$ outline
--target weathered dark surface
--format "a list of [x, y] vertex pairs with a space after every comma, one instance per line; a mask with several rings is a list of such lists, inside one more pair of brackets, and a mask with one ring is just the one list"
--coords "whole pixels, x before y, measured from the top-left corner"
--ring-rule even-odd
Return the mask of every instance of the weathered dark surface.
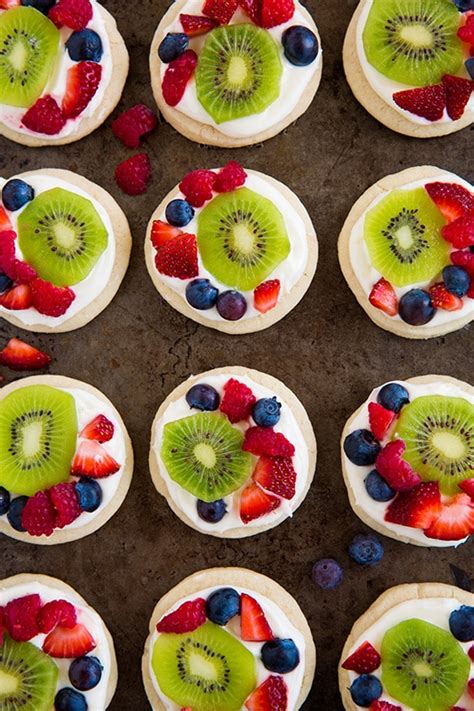
[[[112, 711], [134, 711], [149, 709], [141, 682], [140, 660], [153, 605], [164, 592], [194, 570], [217, 565], [242, 565], [273, 576], [294, 594], [309, 619], [318, 648], [318, 669], [314, 688], [304, 709], [341, 710], [336, 674], [339, 655], [352, 623], [383, 590], [396, 583], [435, 580], [450, 583], [449, 563], [472, 570], [472, 543], [455, 550], [426, 550], [385, 539], [386, 556], [377, 568], [365, 571], [349, 561], [346, 550], [351, 537], [365, 528], [350, 509], [340, 471], [339, 440], [344, 421], [378, 382], [438, 371], [468, 380], [472, 372], [472, 330], [428, 342], [410, 342], [385, 333], [370, 322], [347, 288], [337, 264], [336, 241], [345, 216], [358, 196], [379, 177], [416, 164], [431, 163], [468, 177], [468, 151], [472, 144], [472, 130], [429, 141], [406, 139], [377, 124], [353, 99], [343, 75], [341, 55], [344, 32], [357, 2], [309, 2], [318, 22], [325, 47], [324, 81], [311, 108], [293, 127], [264, 145], [238, 151], [212, 149], [190, 143], [164, 124], [145, 145], [153, 163], [153, 181], [147, 195], [133, 199], [120, 194], [112, 179], [115, 165], [130, 154], [112, 135], [109, 123], [77, 145], [33, 151], [0, 139], [0, 169], [3, 175], [41, 167], [61, 167], [82, 173], [111, 191], [129, 215], [134, 237], [131, 266], [117, 297], [108, 310], [78, 333], [54, 336], [29, 336], [2, 321], [1, 340], [18, 334], [55, 355], [51, 372], [80, 378], [102, 389], [122, 412], [133, 440], [136, 456], [135, 475], [128, 498], [118, 514], [101, 531], [79, 542], [51, 549], [29, 546], [2, 537], [2, 576], [31, 570], [58, 576], [77, 588], [103, 616], [114, 636], [120, 668], [119, 684]], [[313, 488], [294, 519], [257, 538], [226, 543], [194, 532], [178, 520], [152, 486], [147, 465], [150, 427], [157, 408], [166, 395], [189, 374], [230, 363], [264, 370], [283, 380], [302, 399], [314, 424], [320, 449], [317, 473]], [[154, 289], [146, 271], [143, 256], [144, 231], [153, 208], [188, 169], [221, 165], [232, 157], [251, 168], [267, 171], [290, 186], [306, 204], [318, 230], [321, 252], [318, 273], [304, 301], [287, 318], [268, 331], [239, 338], [221, 335], [185, 319], [165, 304]], [[121, 109], [140, 101], [153, 105], [148, 72], [148, 51], [154, 29], [165, 10], [165, 2], [147, 0], [137, 3], [109, 0], [103, 3], [116, 17], [131, 54], [131, 70]], [[345, 568], [345, 583], [334, 592], [322, 593], [310, 580], [312, 562], [327, 555], [337, 557]]]

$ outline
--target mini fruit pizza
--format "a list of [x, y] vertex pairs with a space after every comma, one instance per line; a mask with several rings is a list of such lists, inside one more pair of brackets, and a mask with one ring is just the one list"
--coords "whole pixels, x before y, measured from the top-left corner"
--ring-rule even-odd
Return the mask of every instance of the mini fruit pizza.
[[199, 711], [298, 711], [312, 686], [316, 663], [316, 651], [308, 623], [294, 598], [270, 578], [243, 568], [215, 568], [198, 572], [182, 581], [159, 601], [152, 615], [142, 663], [142, 671], [145, 689], [153, 711], [178, 711], [186, 709]]
[[130, 439], [121, 417], [110, 401], [98, 390], [77, 380], [58, 376], [33, 376], [5, 386], [0, 390], [0, 532], [26, 542], [45, 545], [69, 542], [91, 534], [105, 524], [120, 507], [128, 491], [133, 471], [133, 454]]
[[322, 71], [322, 49], [316, 25], [307, 10], [296, 0], [175, 0], [160, 22], [151, 47], [150, 64], [153, 93], [164, 117], [178, 131], [195, 142], [226, 147], [239, 147], [261, 142], [279, 133], [305, 112], [318, 89]]
[[70, 587], [61, 581], [44, 575], [21, 574], [0, 582], [0, 708], [5, 710], [42, 711], [105, 711], [112, 699], [117, 685], [117, 666], [113, 641], [101, 617]]
[[471, 711], [474, 707], [474, 595], [453, 586], [437, 583], [401, 585], [390, 589], [381, 596], [354, 625], [343, 651], [339, 668], [339, 684], [345, 711], [355, 711], [368, 708], [372, 711]]
[[63, 170], [43, 169], [6, 180], [0, 180], [0, 317], [23, 329], [39, 332], [65, 332], [80, 328], [97, 316], [115, 296], [128, 266], [131, 247], [131, 235], [126, 217], [111, 195], [97, 185], [76, 174]]
[[318, 244], [314, 228], [306, 210], [294, 193], [281, 183], [260, 172], [245, 170], [234, 160], [223, 168], [214, 170], [196, 170], [186, 175], [179, 185], [169, 193], [154, 213], [148, 227], [145, 246], [145, 255], [148, 270], [157, 290], [179, 312], [203, 325], [232, 334], [250, 333], [269, 327], [289, 313], [303, 297], [310, 285], [317, 266]]
[[429, 166], [408, 169], [382, 179], [365, 192], [352, 209], [343, 227], [339, 240], [339, 258], [342, 271], [353, 293], [370, 318], [380, 327], [400, 336], [416, 339], [434, 338], [462, 328], [474, 318], [474, 190], [468, 182], [452, 173]]
[[253, 535], [276, 526], [292, 515], [305, 498], [313, 479], [316, 463], [316, 442], [310, 421], [302, 404], [290, 390], [275, 378], [248, 368], [226, 367], [193, 376], [176, 388], [160, 407], [153, 424], [150, 454], [150, 469], [156, 489], [166, 498], [171, 509], [189, 526], [201, 532], [220, 537], [240, 538]]
[[355, 96], [368, 112], [390, 129], [406, 135], [420, 138], [442, 136], [459, 130], [471, 124], [474, 118], [474, 17], [472, 0], [361, 0], [346, 34], [343, 55], [346, 77]]
[[128, 54], [113, 17], [95, 0], [0, 0], [0, 133], [12, 140], [33, 147], [71, 143], [86, 136], [102, 124], [118, 103], [125, 83], [128, 71]]
[[422, 546], [436, 547], [455, 546], [466, 541], [474, 532], [474, 388], [463, 382], [445, 376], [429, 375], [408, 380], [391, 382], [375, 389], [367, 400], [351, 417], [345, 427], [342, 438], [342, 466], [352, 508], [367, 525], [392, 538]]

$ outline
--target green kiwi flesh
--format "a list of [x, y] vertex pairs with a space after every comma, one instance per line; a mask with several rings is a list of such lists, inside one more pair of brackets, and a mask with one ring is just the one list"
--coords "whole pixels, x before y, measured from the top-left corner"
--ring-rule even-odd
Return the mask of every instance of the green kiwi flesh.
[[256, 687], [255, 659], [252, 654], [239, 640], [217, 625], [207, 622], [192, 633], [181, 634], [160, 634], [154, 645], [152, 659], [152, 667], [161, 690], [166, 696], [181, 707], [191, 707], [193, 711], [240, 711], [246, 699]]
[[41, 95], [53, 71], [58, 53], [60, 35], [58, 29], [45, 15], [33, 8], [25, 7], [16, 7], [1, 13], [0, 18], [0, 104], [26, 108], [31, 106]]
[[448, 711], [462, 696], [469, 678], [470, 662], [468, 657], [457, 640], [448, 632], [430, 623], [417, 619], [409, 619], [388, 630], [383, 638], [381, 651], [382, 663], [382, 673], [381, 680], [384, 688], [392, 697], [415, 711]]
[[461, 15], [452, 0], [373, 0], [363, 34], [363, 43], [368, 62], [386, 77], [410, 86], [425, 86], [439, 83], [445, 74], [456, 74], [460, 68], [463, 60], [462, 44], [456, 33], [460, 25]]
[[237, 190], [219, 195], [209, 202], [199, 214], [197, 236], [199, 251], [204, 267], [217, 279], [227, 286], [244, 291], [252, 290], [268, 277], [281, 262], [288, 257], [291, 248], [283, 216], [272, 201], [246, 188], [241, 188]]
[[171, 479], [202, 501], [213, 502], [238, 490], [250, 476], [252, 467], [252, 458], [249, 453], [242, 451], [243, 435], [240, 430], [232, 426], [224, 415], [213, 413], [200, 413], [168, 423], [164, 426], [161, 451], [161, 457]]
[[0, 711], [50, 711], [53, 706], [58, 676], [58, 668], [52, 659], [31, 643], [25, 642], [20, 643], [14, 641], [5, 635], [3, 643], [0, 647]]
[[68, 479], [76, 445], [78, 428], [75, 402], [73, 396], [65, 392], [47, 385], [33, 385], [16, 389], [0, 401], [0, 485], [15, 494], [32, 496], [39, 491], [47, 489]]

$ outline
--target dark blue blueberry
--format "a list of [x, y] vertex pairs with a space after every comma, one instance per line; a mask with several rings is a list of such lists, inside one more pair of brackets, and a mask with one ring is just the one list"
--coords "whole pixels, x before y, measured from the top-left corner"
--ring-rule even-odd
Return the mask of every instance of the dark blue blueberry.
[[18, 210], [29, 202], [33, 200], [35, 193], [32, 187], [22, 180], [18, 179], [12, 179], [5, 184], [2, 190], [2, 200], [3, 204], [7, 210], [12, 211]]
[[[471, 78], [472, 79], [474, 80], [474, 57], [471, 57], [466, 60], [465, 65], [467, 71]], [[471, 250], [472, 252], [472, 247]]]
[[364, 481], [367, 492], [372, 499], [379, 502], [387, 502], [394, 498], [396, 493], [374, 468], [369, 474]]
[[69, 678], [73, 686], [80, 691], [87, 691], [94, 688], [99, 684], [102, 675], [103, 667], [99, 660], [95, 657], [91, 656], [84, 656], [74, 659], [69, 668]]
[[456, 639], [462, 642], [469, 642], [474, 641], [474, 607], [464, 605], [452, 612], [449, 619], [449, 624], [451, 632]]
[[240, 596], [238, 592], [231, 588], [220, 588], [214, 592], [207, 598], [206, 605], [206, 613], [209, 620], [219, 625], [225, 625], [234, 617], [240, 613]]
[[21, 0], [21, 5], [23, 6], [32, 7], [46, 15], [48, 14], [50, 9], [55, 5], [57, 0]]
[[466, 12], [470, 10], [474, 10], [474, 0], [454, 0], [454, 2], [456, 6], [460, 11], [461, 12]]
[[219, 292], [217, 288], [213, 286], [208, 279], [201, 278], [192, 280], [186, 287], [186, 298], [188, 302], [193, 308], [201, 310], [206, 310], [215, 306]]
[[357, 564], [371, 566], [378, 564], [384, 555], [384, 550], [383, 545], [379, 539], [373, 534], [360, 534], [355, 536], [348, 549], [350, 558]]
[[314, 564], [312, 572], [312, 579], [315, 584], [322, 588], [327, 590], [336, 588], [342, 581], [344, 575], [343, 570], [336, 560], [332, 559], [322, 559]]
[[56, 694], [54, 705], [55, 711], [87, 711], [88, 705], [85, 696], [72, 688], [65, 687]]
[[216, 304], [219, 315], [226, 320], [235, 321], [241, 319], [247, 311], [247, 302], [244, 296], [239, 292], [232, 290], [231, 290], [220, 293]]
[[168, 33], [164, 38], [159, 46], [158, 53], [161, 60], [165, 63], [169, 63], [176, 59], [188, 49], [189, 45], [189, 37], [184, 33]]
[[76, 492], [78, 496], [81, 509], [86, 512], [93, 512], [97, 510], [101, 504], [103, 499], [103, 493], [100, 484], [95, 480], [88, 477], [82, 477], [76, 484]]
[[396, 383], [388, 383], [381, 388], [377, 397], [377, 402], [385, 408], [396, 413], [400, 412], [400, 411], [405, 404], [408, 404], [410, 400], [408, 392], [406, 388], [400, 384]]
[[98, 33], [90, 29], [86, 29], [73, 33], [69, 38], [66, 45], [70, 58], [74, 61], [85, 61], [100, 62], [103, 54], [103, 47], [101, 39]]
[[180, 199], [174, 199], [166, 206], [166, 220], [172, 225], [178, 227], [182, 227], [187, 225], [193, 219], [195, 212], [193, 208], [186, 200]]
[[404, 294], [401, 298], [399, 304], [399, 316], [407, 323], [414, 326], [419, 326], [427, 324], [435, 315], [436, 309], [432, 304], [430, 296], [427, 292], [421, 289], [412, 289]]
[[193, 386], [192, 386], [186, 395], [186, 400], [189, 406], [204, 411], [213, 411], [218, 409], [220, 401], [220, 397], [217, 391], [212, 386], [205, 384], [198, 384]]
[[311, 64], [318, 55], [319, 45], [316, 35], [306, 26], [295, 25], [285, 30], [282, 37], [282, 42], [285, 55], [289, 62], [297, 66], [305, 66]]
[[461, 298], [465, 296], [470, 287], [470, 275], [461, 267], [453, 265], [449, 265], [443, 269], [442, 276], [446, 289], [451, 293]]
[[352, 463], [361, 466], [368, 466], [374, 464], [380, 451], [380, 445], [378, 441], [370, 431], [365, 429], [360, 429], [353, 432], [346, 437], [343, 447], [346, 455]]
[[6, 274], [0, 273], [0, 294], [2, 294], [8, 290], [13, 286], [13, 282]]
[[252, 416], [256, 424], [263, 427], [273, 427], [279, 422], [280, 418], [281, 404], [278, 402], [276, 396], [271, 398], [266, 398], [258, 400], [255, 404], [253, 408]]
[[300, 655], [297, 647], [292, 639], [274, 639], [264, 644], [261, 650], [261, 655], [262, 661], [266, 669], [277, 674], [285, 674], [294, 670], [300, 664]]
[[349, 690], [353, 701], [358, 706], [368, 708], [375, 701], [380, 698], [383, 692], [383, 688], [379, 679], [373, 675], [363, 674], [354, 680]]
[[9, 509], [7, 515], [8, 520], [11, 526], [16, 530], [20, 532], [24, 532], [25, 530], [21, 523], [21, 518], [22, 512], [28, 500], [28, 496], [19, 496], [11, 501]]
[[227, 512], [227, 507], [224, 500], [221, 499], [210, 503], [199, 500], [197, 502], [197, 511], [200, 518], [209, 523], [217, 523], [221, 521]]
[[5, 487], [0, 487], [0, 515], [4, 515], [8, 512], [10, 505], [10, 500], [11, 500], [9, 491], [4, 488]]

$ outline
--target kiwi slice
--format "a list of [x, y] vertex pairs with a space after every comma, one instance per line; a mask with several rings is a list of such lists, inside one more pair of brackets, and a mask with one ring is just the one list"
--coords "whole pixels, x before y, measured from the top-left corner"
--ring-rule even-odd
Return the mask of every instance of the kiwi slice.
[[385, 689], [392, 697], [415, 711], [446, 711], [454, 705], [462, 695], [468, 681], [470, 669], [470, 661], [457, 640], [448, 632], [430, 623], [417, 619], [409, 619], [388, 630], [383, 638], [381, 651], [382, 661], [382, 683]]
[[407, 445], [403, 456], [424, 481], [439, 481], [441, 491], [449, 496], [459, 493], [459, 483], [466, 479], [472, 478], [474, 469], [474, 405], [462, 398], [439, 396], [422, 396], [415, 399], [402, 409], [395, 436], [402, 439]]
[[450, 0], [373, 0], [363, 34], [363, 42], [366, 56], [369, 63], [385, 76], [393, 80], [412, 86], [423, 86], [439, 83], [444, 74], [456, 74], [461, 66], [463, 59], [462, 44], [456, 34], [460, 24], [460, 14], [454, 2]]
[[25, 259], [36, 270], [40, 277], [58, 286], [66, 286], [73, 285], [81, 281], [89, 274], [108, 245], [108, 235], [105, 225], [91, 201], [70, 191], [58, 187], [40, 194], [23, 210], [18, 219], [19, 245]]
[[197, 236], [200, 255], [205, 268], [224, 284], [243, 291], [252, 290], [268, 277], [274, 270], [290, 254], [290, 245], [283, 217], [272, 201], [246, 188], [241, 188], [235, 191], [221, 194], [208, 203], [199, 214]]
[[279, 97], [282, 68], [278, 46], [268, 31], [249, 24], [235, 24], [220, 27], [211, 31], [208, 35], [198, 61], [195, 78], [198, 99], [204, 108], [217, 124], [260, 113]]
[[244, 438], [240, 430], [232, 426], [224, 415], [213, 413], [201, 413], [168, 423], [164, 426], [161, 456], [170, 477], [198, 499], [210, 503], [230, 494], [242, 486], [250, 475], [252, 466], [252, 456], [248, 453], [241, 450]]
[[161, 634], [155, 642], [152, 658], [152, 667], [161, 690], [166, 696], [181, 707], [190, 707], [195, 711], [239, 711], [247, 698], [256, 686], [255, 660], [251, 652], [236, 638], [214, 623], [207, 622], [192, 633], [178, 634]]
[[17, 107], [29, 107], [40, 97], [53, 71], [58, 51], [60, 34], [54, 24], [43, 14], [35, 9], [27, 7], [17, 7], [6, 11], [0, 15], [0, 103]]
[[73, 396], [65, 392], [46, 385], [34, 385], [17, 389], [0, 401], [0, 485], [16, 494], [31, 496], [38, 492], [68, 479], [72, 460], [75, 452], [78, 429], [75, 402]]
[[366, 214], [364, 226], [364, 237], [372, 265], [394, 286], [401, 287], [432, 280], [449, 262], [448, 253], [448, 245], [441, 235], [441, 229], [445, 222], [441, 213], [428, 196], [422, 187], [411, 190], [393, 190]]
[[0, 711], [45, 711], [49, 711], [53, 706], [58, 676], [58, 668], [50, 657], [32, 644], [27, 642], [19, 643], [5, 635], [3, 643], [0, 647]]

